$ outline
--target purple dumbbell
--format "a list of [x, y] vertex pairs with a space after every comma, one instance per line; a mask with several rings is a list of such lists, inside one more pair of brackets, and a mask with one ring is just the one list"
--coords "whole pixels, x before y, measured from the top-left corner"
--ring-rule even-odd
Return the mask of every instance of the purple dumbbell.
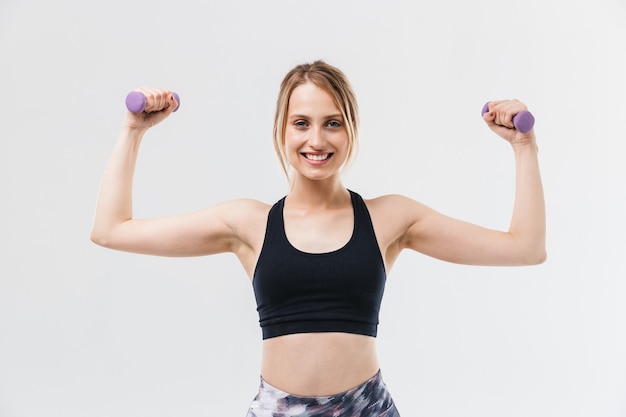
[[[127, 108], [130, 112], [137, 113], [143, 112], [146, 106], [146, 98], [142, 92], [133, 91], [127, 94], [126, 100], [126, 104]], [[178, 110], [180, 106], [180, 99], [177, 93], [172, 93], [173, 96], [177, 103], [177, 106], [174, 112]]]
[[[518, 131], [522, 133], [526, 133], [533, 129], [535, 120], [531, 112], [524, 110], [513, 116], [512, 120], [515, 127]], [[489, 111], [488, 104], [490, 103], [486, 103], [482, 109], [481, 115], [483, 115]]]

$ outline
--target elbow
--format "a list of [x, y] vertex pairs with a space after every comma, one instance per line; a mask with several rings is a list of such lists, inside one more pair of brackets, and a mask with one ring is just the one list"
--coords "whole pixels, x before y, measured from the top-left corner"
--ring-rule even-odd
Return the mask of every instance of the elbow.
[[90, 234], [90, 238], [91, 242], [103, 247], [108, 248], [110, 247], [110, 241], [106, 234], [96, 228], [93, 228]]
[[545, 263], [547, 259], [547, 253], [545, 235], [541, 234], [542, 235], [530, 236], [519, 236], [513, 235], [513, 245], [509, 249], [509, 253], [512, 257], [511, 259], [512, 263], [518, 266], [530, 266], [539, 265]]
[[541, 255], [537, 264], [542, 264], [546, 262], [548, 257], [547, 252], [548, 251], [544, 248], [541, 253]]
[[102, 236], [93, 230], [92, 230], [89, 237], [90, 237], [91, 242], [92, 242], [100, 246], [104, 246], [104, 240]]
[[129, 239], [124, 240], [125, 233], [122, 227], [121, 229], [122, 224], [113, 225], [109, 224], [101, 224], [95, 223], [92, 227], [90, 234], [90, 240], [94, 243], [98, 245], [109, 249], [122, 250]]
[[539, 265], [545, 263], [547, 259], [547, 254], [544, 250], [544, 252], [532, 258], [528, 265]]
[[544, 246], [540, 248], [534, 248], [526, 253], [522, 260], [522, 264], [528, 266], [539, 265], [545, 263], [547, 259], [547, 252]]

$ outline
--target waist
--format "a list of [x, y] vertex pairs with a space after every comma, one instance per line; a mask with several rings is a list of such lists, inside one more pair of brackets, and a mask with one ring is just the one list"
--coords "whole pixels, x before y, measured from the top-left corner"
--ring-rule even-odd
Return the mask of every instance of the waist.
[[369, 336], [344, 333], [297, 333], [264, 340], [261, 372], [263, 379], [276, 388], [294, 395], [305, 396], [324, 396], [344, 392], [366, 381], [378, 372], [379, 366], [374, 338]]

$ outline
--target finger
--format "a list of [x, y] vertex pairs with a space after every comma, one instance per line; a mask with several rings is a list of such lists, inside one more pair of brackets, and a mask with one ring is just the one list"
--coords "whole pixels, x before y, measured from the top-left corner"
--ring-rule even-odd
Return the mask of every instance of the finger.
[[500, 126], [506, 127], [511, 129], [515, 127], [513, 119], [517, 114], [524, 110], [528, 110], [526, 106], [518, 100], [512, 99], [514, 100], [504, 100], [497, 102], [493, 102], [493, 105], [490, 105], [490, 110], [494, 112], [495, 116], [494, 119], [494, 123]]
[[490, 101], [486, 103], [482, 110], [482, 114], [484, 121], [491, 125], [496, 125], [496, 118], [498, 115], [497, 110], [503, 102], [507, 100], [496, 100], [494, 101]]
[[166, 97], [166, 103], [163, 109], [164, 110], [162, 110], [166, 117], [170, 115], [172, 113], [177, 110], [178, 106], [178, 102], [177, 102], [174, 94], [173, 93], [169, 93]]
[[172, 94], [169, 90], [159, 89], [152, 87], [144, 87], [137, 89], [146, 97], [146, 104], [144, 112], [149, 113], [160, 111], [164, 109], [169, 106], [169, 98]]
[[171, 93], [170, 101], [170, 105], [173, 106], [173, 110], [172, 111], [174, 112], [178, 110], [180, 106], [180, 99], [177, 93]]

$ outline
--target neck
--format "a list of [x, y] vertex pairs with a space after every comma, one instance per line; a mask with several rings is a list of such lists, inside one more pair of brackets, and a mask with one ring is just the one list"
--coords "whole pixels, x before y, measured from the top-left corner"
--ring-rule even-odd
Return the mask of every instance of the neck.
[[332, 180], [312, 181], [296, 179], [292, 189], [289, 193], [287, 199], [290, 205], [322, 208], [323, 207], [335, 207], [344, 203], [349, 197], [349, 193], [342, 183], [340, 179]]

